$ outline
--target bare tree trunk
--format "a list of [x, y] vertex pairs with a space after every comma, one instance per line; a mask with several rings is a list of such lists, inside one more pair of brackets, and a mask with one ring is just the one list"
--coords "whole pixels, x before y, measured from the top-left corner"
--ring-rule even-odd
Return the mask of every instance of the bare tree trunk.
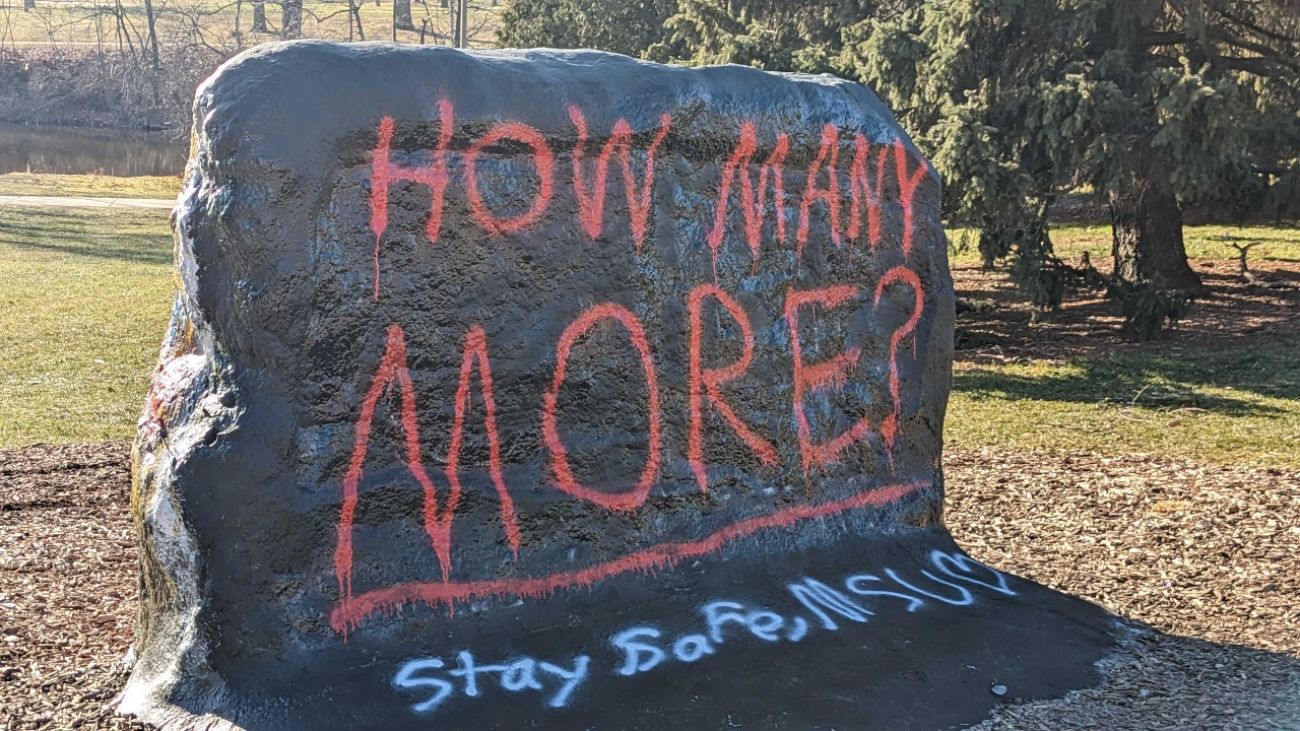
[[156, 17], [154, 12], [152, 0], [144, 0], [144, 5], [148, 27], [153, 69], [156, 73], [160, 68], [160, 58], [158, 40], [156, 30]]
[[451, 17], [451, 46], [459, 48], [460, 44], [461, 31], [459, 11], [459, 0], [452, 0], [448, 7]]
[[292, 39], [302, 37], [302, 0], [284, 0], [282, 7], [282, 22], [281, 33], [284, 38]]
[[454, 41], [454, 47], [463, 49], [468, 46], [468, 4], [467, 0], [457, 0], [455, 13], [456, 19]]
[[126, 11], [122, 4], [121, 0], [115, 0], [114, 16], [117, 24], [117, 34], [119, 54], [125, 56], [125, 52], [122, 47], [122, 42], [125, 38], [126, 46], [126, 50], [130, 50], [130, 58], [135, 61], [137, 57], [134, 43], [131, 38], [130, 30], [126, 24]]
[[1175, 195], [1154, 181], [1139, 178], [1131, 191], [1110, 198], [1113, 233], [1114, 277], [1127, 284], [1149, 283], [1161, 289], [1202, 290], [1204, 285], [1188, 263], [1183, 239], [1181, 210]]
[[360, 14], [361, 0], [348, 0], [349, 6], [349, 40], [352, 40], [352, 28], [355, 23], [356, 31], [360, 41], [366, 40], [361, 18]]
[[411, 30], [415, 30], [412, 16], [411, 5], [411, 0], [394, 0], [393, 5], [393, 24], [395, 29]]
[[252, 32], [267, 33], [265, 5], [264, 0], [252, 0], [253, 11]]
[[[96, 51], [101, 54], [104, 54], [103, 41], [103, 14], [102, 9], [98, 0], [95, 1], [95, 7]], [[8, 15], [6, 12], [6, 22], [8, 22]], [[3, 43], [0, 43], [0, 47], [2, 47]]]

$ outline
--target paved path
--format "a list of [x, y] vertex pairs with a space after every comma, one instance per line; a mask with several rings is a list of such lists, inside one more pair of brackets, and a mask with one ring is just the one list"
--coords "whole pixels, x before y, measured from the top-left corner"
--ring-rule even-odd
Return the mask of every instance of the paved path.
[[0, 206], [26, 206], [92, 208], [124, 208], [171, 209], [176, 201], [168, 199], [83, 197], [63, 196], [5, 195], [0, 195]]

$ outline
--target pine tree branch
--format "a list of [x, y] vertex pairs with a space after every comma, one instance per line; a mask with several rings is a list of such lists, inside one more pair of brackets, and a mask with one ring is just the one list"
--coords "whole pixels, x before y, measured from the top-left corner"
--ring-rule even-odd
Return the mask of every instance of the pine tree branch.
[[1300, 35], [1292, 36], [1265, 28], [1247, 19], [1240, 17], [1234, 15], [1225, 8], [1218, 8], [1216, 11], [1220, 16], [1249, 30], [1259, 35], [1284, 43], [1300, 43]]
[[1216, 59], [1216, 63], [1226, 69], [1250, 73], [1260, 77], [1271, 78], [1277, 70], [1277, 66], [1268, 59], [1256, 57], [1249, 58], [1221, 56]]
[[1214, 40], [1222, 42], [1230, 46], [1259, 54], [1260, 58], [1267, 59], [1287, 68], [1300, 72], [1300, 61], [1291, 58], [1271, 47], [1236, 37], [1219, 28], [1211, 30], [1210, 36]]
[[1180, 45], [1188, 42], [1188, 38], [1186, 34], [1180, 31], [1143, 31], [1138, 35], [1137, 42], [1141, 47], [1148, 48], [1164, 46]]
[[[1225, 68], [1251, 73], [1263, 77], [1273, 77], [1280, 69], [1300, 74], [1300, 62], [1267, 46], [1243, 40], [1219, 30], [1213, 30], [1210, 35], [1212, 39], [1233, 49], [1258, 53], [1258, 56], [1248, 57], [1228, 55], [1217, 53], [1213, 55], [1214, 61]], [[1186, 44], [1190, 41], [1185, 34], [1172, 32], [1146, 33], [1138, 39], [1144, 48], [1159, 48]], [[1181, 64], [1177, 59], [1154, 52], [1150, 57], [1155, 58], [1158, 66], [1169, 68], [1180, 68]]]

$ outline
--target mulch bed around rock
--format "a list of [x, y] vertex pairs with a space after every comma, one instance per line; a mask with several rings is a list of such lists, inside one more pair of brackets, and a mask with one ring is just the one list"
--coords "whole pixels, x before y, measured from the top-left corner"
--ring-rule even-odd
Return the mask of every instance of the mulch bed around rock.
[[117, 720], [105, 708], [126, 677], [120, 664], [131, 638], [137, 588], [135, 540], [129, 513], [129, 455], [125, 444], [51, 447], [41, 446], [0, 452], [0, 723], [6, 731], [23, 729], [145, 728]]
[[1106, 684], [1063, 701], [1007, 707], [985, 729], [1190, 729], [1300, 729], [1300, 472], [1206, 465], [1174, 458], [1079, 453], [1051, 454], [981, 450], [946, 454], [947, 522], [959, 543], [977, 558], [1008, 571], [1099, 603], [1127, 620], [1121, 651], [1105, 664]]
[[[1016, 703], [1016, 689], [1008, 688], [1008, 702], [984, 729], [1300, 729], [1300, 474], [1243, 467], [1214, 467], [1168, 458], [984, 451], [948, 452], [948, 522], [959, 542], [978, 558], [1009, 571], [1098, 602], [1127, 618], [1120, 650], [1104, 663], [1103, 685], [1051, 703]], [[137, 584], [134, 545], [129, 516], [129, 458], [125, 444], [0, 450], [0, 721], [5, 729], [145, 729], [111, 715], [105, 705], [122, 685], [121, 660], [129, 643]]]

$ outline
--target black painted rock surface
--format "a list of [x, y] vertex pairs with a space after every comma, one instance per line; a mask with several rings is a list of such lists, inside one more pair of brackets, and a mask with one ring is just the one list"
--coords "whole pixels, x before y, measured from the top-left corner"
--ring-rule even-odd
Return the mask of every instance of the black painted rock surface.
[[941, 434], [952, 365], [953, 300], [935, 175], [880, 102], [863, 87], [828, 77], [784, 76], [731, 66], [687, 71], [594, 52], [519, 52], [473, 55], [443, 49], [303, 43], [263, 47], [228, 63], [198, 91], [194, 151], [176, 217], [180, 290], [137, 440], [135, 509], [144, 547], [143, 594], [133, 673], [119, 707], [170, 728], [327, 729], [944, 728], [982, 718], [1002, 683], [1013, 697], [1048, 697], [1086, 684], [1109, 642], [1104, 612], [966, 559], [942, 528]]

